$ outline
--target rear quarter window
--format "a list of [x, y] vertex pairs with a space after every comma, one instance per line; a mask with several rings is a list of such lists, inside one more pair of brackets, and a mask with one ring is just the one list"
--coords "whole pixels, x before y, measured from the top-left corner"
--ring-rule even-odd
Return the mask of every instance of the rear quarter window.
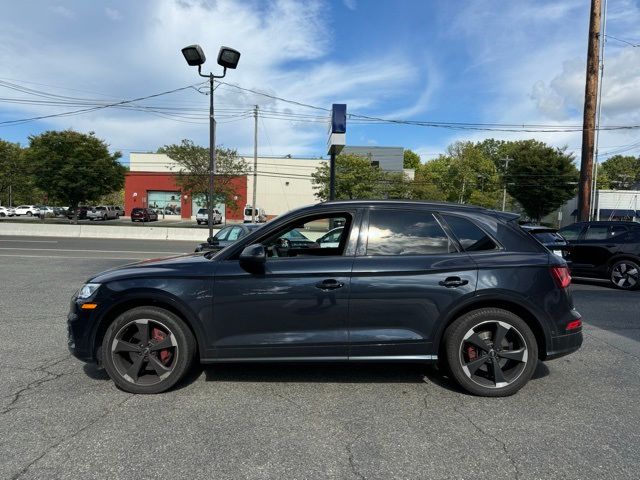
[[480, 251], [495, 250], [500, 248], [491, 237], [471, 221], [465, 218], [452, 215], [442, 215], [442, 216], [458, 240], [465, 251]]

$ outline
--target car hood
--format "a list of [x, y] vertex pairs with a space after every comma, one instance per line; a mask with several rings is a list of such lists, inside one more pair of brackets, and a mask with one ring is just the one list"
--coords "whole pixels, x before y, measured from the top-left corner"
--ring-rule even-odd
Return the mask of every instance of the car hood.
[[196, 276], [200, 274], [211, 275], [213, 271], [212, 260], [208, 258], [202, 253], [194, 253], [161, 258], [149, 259], [116, 267], [102, 272], [89, 279], [88, 282], [97, 283], [106, 283], [112, 281], [132, 278], [165, 276], [169, 277], [189, 275], [190, 276]]

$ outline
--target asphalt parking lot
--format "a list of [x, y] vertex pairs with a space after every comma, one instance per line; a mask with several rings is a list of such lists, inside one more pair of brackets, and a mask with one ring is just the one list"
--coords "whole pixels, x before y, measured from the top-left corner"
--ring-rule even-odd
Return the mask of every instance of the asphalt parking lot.
[[513, 398], [481, 399], [462, 393], [434, 368], [417, 365], [235, 365], [200, 368], [179, 388], [159, 396], [136, 396], [117, 390], [102, 371], [82, 364], [67, 353], [65, 319], [71, 294], [92, 274], [137, 259], [192, 251], [193, 242], [0, 237], [0, 383], [2, 389], [0, 411], [0, 479], [56, 478], [73, 479], [109, 478], [390, 479], [394, 478], [637, 479], [640, 474], [640, 292], [619, 291], [597, 282], [576, 282], [573, 287], [575, 303], [585, 319], [585, 344], [577, 354], [539, 365], [533, 380]]

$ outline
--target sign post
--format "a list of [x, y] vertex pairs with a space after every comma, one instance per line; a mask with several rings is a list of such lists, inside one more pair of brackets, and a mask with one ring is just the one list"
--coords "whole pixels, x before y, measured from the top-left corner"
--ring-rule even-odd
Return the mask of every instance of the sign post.
[[345, 145], [346, 137], [346, 104], [332, 104], [331, 125], [329, 133], [328, 146], [328, 153], [330, 156], [330, 168], [329, 191], [329, 201], [335, 200], [335, 162], [336, 156], [341, 152]]

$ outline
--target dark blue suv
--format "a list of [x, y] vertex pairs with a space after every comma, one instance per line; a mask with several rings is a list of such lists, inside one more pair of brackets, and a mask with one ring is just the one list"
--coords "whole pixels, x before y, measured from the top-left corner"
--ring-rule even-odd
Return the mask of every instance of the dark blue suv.
[[[387, 361], [436, 362], [467, 391], [488, 397], [515, 394], [531, 377], [538, 361], [558, 357], [577, 350], [582, 342], [581, 319], [572, 302], [569, 287], [571, 281], [565, 261], [553, 254], [517, 225], [517, 216], [469, 206], [402, 201], [347, 201], [324, 203], [295, 210], [280, 217], [219, 252], [200, 253], [127, 265], [92, 277], [73, 298], [68, 318], [69, 348], [80, 359], [101, 363], [118, 387], [134, 393], [158, 393], [171, 387], [185, 375], [196, 358], [202, 363], [226, 362]], [[316, 241], [337, 226], [343, 226], [341, 236], [331, 243]]]

